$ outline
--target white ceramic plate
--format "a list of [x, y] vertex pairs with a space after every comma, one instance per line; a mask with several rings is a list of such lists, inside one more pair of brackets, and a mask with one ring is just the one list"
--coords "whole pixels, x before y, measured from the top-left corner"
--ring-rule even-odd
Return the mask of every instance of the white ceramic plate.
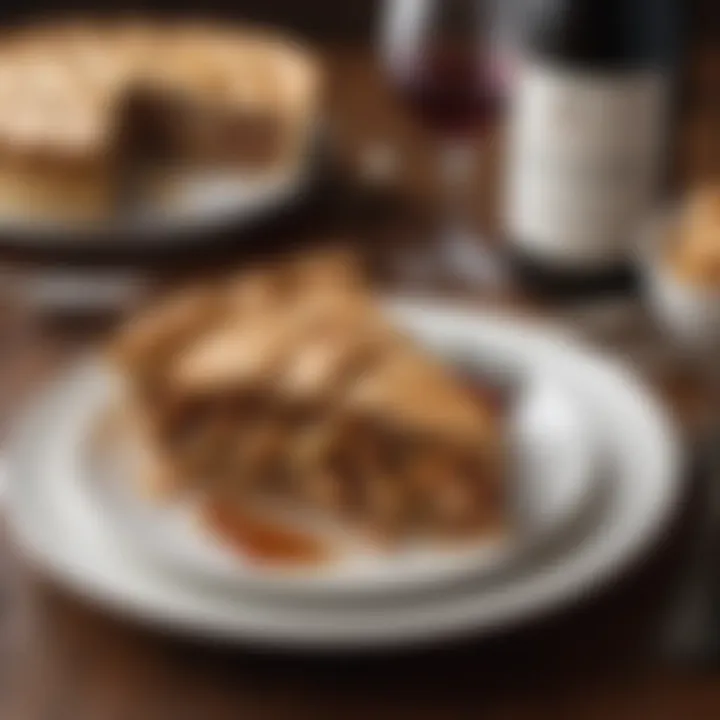
[[[509, 521], [513, 527], [501, 538], [481, 539], [459, 546], [440, 547], [436, 544], [417, 544], [394, 551], [376, 548], [339, 528], [319, 524], [316, 518], [305, 519], [303, 527], [324, 537], [339, 551], [335, 562], [315, 567], [292, 567], [254, 563], [224, 545], [198, 522], [197, 510], [191, 502], [168, 504], [150, 502], [138, 492], [138, 482], [128, 475], [128, 464], [118, 463], [117, 447], [103, 453], [92, 441], [94, 429], [112, 403], [113, 376], [98, 363], [89, 363], [64, 382], [58, 429], [47, 452], [54, 456], [53, 471], [67, 475], [61, 482], [68, 490], [66, 497], [75, 506], [88, 505], [118, 541], [144, 561], [153, 562], [159, 571], [173, 572], [189, 582], [220, 585], [230, 588], [302, 597], [369, 596], [412, 591], [424, 587], [436, 589], [442, 583], [463, 581], [500, 570], [534, 552], [588, 512], [596, 494], [598, 474], [591, 430], [580, 408], [553, 377], [517, 372], [517, 397], [509, 406], [509, 424], [511, 468], [508, 479]], [[465, 352], [463, 366], [480, 376], [483, 366]]]
[[223, 593], [212, 587], [179, 582], [165, 574], [154, 572], [118, 544], [91, 506], [79, 507], [73, 502], [66, 472], [55, 473], [57, 457], [47, 451], [67, 410], [67, 398], [60, 393], [48, 398], [19, 431], [9, 461], [8, 505], [10, 526], [28, 553], [59, 580], [99, 602], [148, 621], [191, 633], [229, 640], [310, 648], [352, 648], [409, 643], [495, 629], [564, 604], [606, 581], [633, 560], [657, 538], [675, 506], [679, 488], [680, 457], [674, 433], [656, 404], [623, 370], [569, 343], [566, 339], [504, 318], [483, 318], [451, 309], [408, 304], [395, 307], [407, 325], [425, 328], [434, 340], [458, 352], [489, 353], [495, 357], [511, 358], [513, 367], [554, 368], [593, 422], [593, 431], [604, 446], [607, 469], [606, 496], [597, 513], [581, 528], [529, 564], [490, 583], [470, 583], [436, 593], [405, 596], [402, 601], [322, 606], [274, 603], [247, 593]]

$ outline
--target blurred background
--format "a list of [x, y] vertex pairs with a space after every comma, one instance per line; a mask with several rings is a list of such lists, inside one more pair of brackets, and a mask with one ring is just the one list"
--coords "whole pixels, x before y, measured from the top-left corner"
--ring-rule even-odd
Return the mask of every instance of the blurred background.
[[[5, 24], [88, 13], [226, 18], [287, 29], [310, 42], [324, 60], [328, 81], [322, 166], [298, 209], [275, 212], [256, 226], [224, 228], [218, 248], [125, 251], [113, 236], [112, 252], [72, 241], [28, 243], [12, 232], [0, 232], [1, 297], [0, 424], [9, 435], [22, 408], [61, 370], [104, 339], [135, 301], [106, 318], [104, 297], [123, 296], [126, 288], [173, 285], [208, 270], [244, 267], [250, 258], [290, 246], [304, 247], [340, 237], [361, 250], [378, 281], [393, 290], [456, 297], [480, 311], [496, 306], [573, 331], [604, 353], [624, 362], [667, 405], [688, 450], [687, 495], [679, 505], [677, 524], [640, 567], [588, 604], [476, 644], [469, 638], [459, 646], [380, 657], [314, 658], [181, 641], [155, 629], [147, 632], [59, 591], [16, 552], [6, 531], [0, 543], [0, 719], [157, 720], [363, 716], [477, 717], [483, 708], [491, 718], [720, 718], [719, 677], [720, 613], [716, 517], [710, 517], [707, 483], [720, 479], [716, 457], [718, 413], [717, 345], [706, 347], [702, 365], [687, 362], [685, 341], [665, 331], [633, 268], [625, 257], [620, 277], [570, 280], [519, 268], [508, 282], [504, 260], [509, 233], [503, 213], [509, 162], [509, 127], [518, 116], [510, 101], [517, 91], [515, 68], [519, 18], [508, 11], [506, 26], [491, 33], [500, 48], [501, 67], [483, 75], [480, 98], [461, 87], [462, 106], [448, 112], [434, 94], [456, 70], [423, 65], [428, 87], [415, 87], [397, 74], [381, 44], [383, 1], [362, 0], [164, 0], [151, 3], [39, 2], [4, 2], [0, 18]], [[688, 0], [674, 4], [677, 16], [656, 11], [673, 3], [640, 0], [634, 4], [644, 23], [671, 24], [672, 47], [664, 47], [672, 77], [671, 126], [659, 153], [667, 169], [653, 205], [682, 205], [694, 189], [720, 180], [720, 1]], [[701, 555], [714, 613], [703, 612], [694, 648], [668, 650], [668, 617], [685, 616], [684, 588], [694, 586], [683, 574]], [[445, 142], [466, 119], [471, 128], [457, 145]], [[720, 223], [712, 231], [713, 257], [720, 258]]]

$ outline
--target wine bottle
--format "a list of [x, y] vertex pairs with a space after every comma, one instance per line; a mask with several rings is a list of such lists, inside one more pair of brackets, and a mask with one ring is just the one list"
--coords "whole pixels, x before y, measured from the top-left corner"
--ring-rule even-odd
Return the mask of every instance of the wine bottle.
[[631, 281], [630, 259], [639, 226], [659, 199], [669, 154], [670, 104], [680, 38], [680, 0], [524, 0], [516, 4], [520, 20], [517, 64], [511, 104], [506, 191], [503, 218], [511, 252], [523, 280], [550, 289], [577, 291], [624, 286]]

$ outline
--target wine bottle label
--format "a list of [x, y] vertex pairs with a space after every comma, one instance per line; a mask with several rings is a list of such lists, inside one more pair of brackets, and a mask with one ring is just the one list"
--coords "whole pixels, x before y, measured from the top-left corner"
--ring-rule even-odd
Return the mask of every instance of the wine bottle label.
[[662, 161], [667, 91], [667, 82], [662, 74], [648, 71], [601, 75], [589, 72], [572, 72], [523, 63], [517, 75], [510, 133], [505, 224], [512, 242], [525, 254], [564, 269], [599, 270], [628, 258], [638, 226], [649, 210], [657, 192]]

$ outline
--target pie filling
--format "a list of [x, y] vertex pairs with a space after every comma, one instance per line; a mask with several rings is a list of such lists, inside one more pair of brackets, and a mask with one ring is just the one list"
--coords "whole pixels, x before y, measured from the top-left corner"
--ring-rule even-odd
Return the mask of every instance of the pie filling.
[[187, 93], [159, 88], [140, 86], [129, 91], [119, 112], [119, 156], [126, 158], [139, 167], [167, 166], [171, 168], [241, 168], [246, 171], [271, 166], [282, 159], [283, 142], [293, 130], [288, 123], [270, 110], [246, 109], [208, 102], [200, 102]]

